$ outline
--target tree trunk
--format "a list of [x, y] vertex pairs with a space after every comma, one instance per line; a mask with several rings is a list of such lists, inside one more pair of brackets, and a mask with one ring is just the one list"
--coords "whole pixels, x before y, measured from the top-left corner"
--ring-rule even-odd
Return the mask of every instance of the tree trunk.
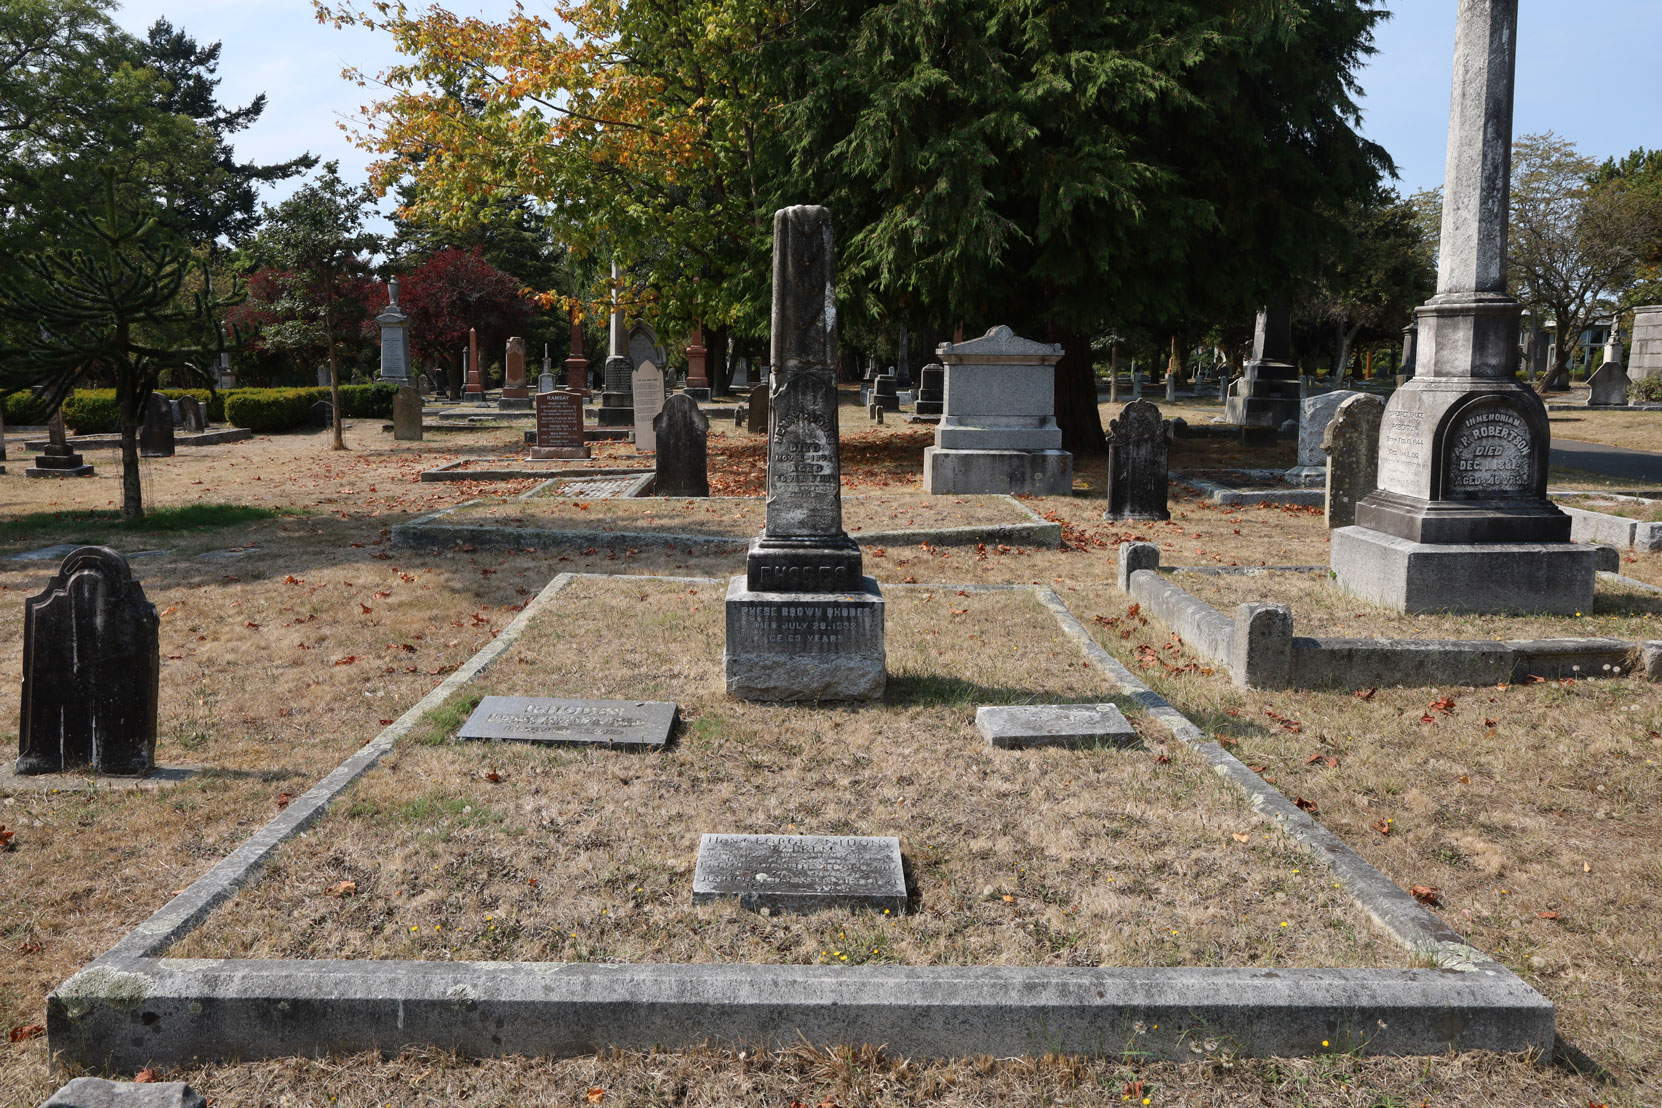
[[[121, 440], [122, 466], [122, 518], [126, 520], [139, 520], [144, 517], [138, 439], [142, 408], [136, 387], [118, 369], [118, 404]], [[126, 339], [125, 333], [122, 337], [123, 344]]]
[[460, 357], [453, 357], [445, 363], [446, 387], [447, 395], [450, 401], [455, 402], [460, 401], [462, 390], [462, 379], [463, 371], [460, 367]]
[[1088, 333], [1046, 327], [1047, 341], [1062, 344], [1065, 353], [1055, 367], [1055, 401], [1056, 417], [1063, 434], [1062, 448], [1077, 455], [1099, 454], [1105, 451], [1107, 443], [1098, 406]]
[[331, 328], [328, 346], [331, 404], [332, 440], [331, 449], [337, 451], [346, 450], [342, 434], [342, 414], [336, 357], [336, 346]]
[[726, 327], [718, 327], [709, 333], [707, 342], [706, 374], [711, 383], [712, 396], [728, 396], [732, 394], [732, 380], [733, 372], [729, 357], [730, 333]]

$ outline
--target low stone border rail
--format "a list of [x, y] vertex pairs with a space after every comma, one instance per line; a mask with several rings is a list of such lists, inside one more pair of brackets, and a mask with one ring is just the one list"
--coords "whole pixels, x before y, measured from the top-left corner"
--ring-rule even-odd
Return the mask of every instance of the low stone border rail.
[[[1518, 640], [1410, 640], [1295, 636], [1291, 610], [1285, 604], [1243, 603], [1231, 617], [1190, 594], [1162, 575], [1155, 543], [1122, 543], [1119, 552], [1119, 586], [1193, 649], [1229, 672], [1240, 687], [1275, 689], [1365, 688], [1373, 686], [1478, 685], [1525, 681], [1530, 676], [1546, 678], [1617, 676], [1634, 673], [1662, 680], [1662, 643], [1605, 638]], [[1326, 567], [1288, 567], [1299, 571], [1327, 572]], [[1215, 567], [1199, 567], [1196, 572], [1219, 573]]]
[[1623, 550], [1654, 552], [1662, 549], [1662, 523], [1647, 522], [1575, 506], [1559, 498], [1586, 497], [1662, 507], [1662, 501], [1622, 495], [1589, 492], [1585, 493], [1553, 493], [1553, 498], [1558, 507], [1572, 518], [1571, 540], [1578, 542], [1607, 544]]
[[[200, 432], [175, 431], [174, 446], [209, 446], [251, 440], [253, 433], [249, 428], [232, 427]], [[68, 436], [67, 441], [71, 447], [80, 450], [112, 449], [121, 447], [121, 436], [117, 434], [92, 434], [88, 435]], [[42, 451], [50, 444], [50, 439], [26, 440], [25, 448], [29, 450]]]
[[[478, 1055], [583, 1053], [614, 1048], [876, 1043], [897, 1054], [930, 1057], [1078, 1054], [1176, 1059], [1348, 1052], [1427, 1055], [1453, 1049], [1548, 1053], [1554, 1041], [1553, 1004], [1463, 938], [1202, 732], [1103, 649], [1050, 587], [967, 586], [975, 592], [1030, 590], [1117, 691], [1246, 795], [1254, 811], [1323, 863], [1392, 939], [1427, 963], [1420, 969], [951, 967], [510, 963], [173, 959], [160, 956], [257, 876], [279, 845], [308, 827], [443, 702], [498, 659], [579, 574], [560, 574], [487, 646], [213, 868], [47, 998], [47, 1029], [53, 1054], [76, 1064], [130, 1072], [147, 1065], [426, 1046]], [[663, 578], [685, 583], [720, 583], [709, 578]]]
[[542, 467], [538, 468], [515, 467], [508, 465], [498, 468], [461, 468], [475, 463], [472, 459], [460, 459], [422, 472], [419, 479], [424, 482], [453, 481], [499, 481], [555, 477], [613, 477], [655, 473], [651, 468], [579, 468], [575, 467], [557, 468]]
[[[1301, 488], [1286, 485], [1260, 488], [1228, 484], [1194, 474], [1174, 471], [1170, 476], [1170, 483], [1194, 488], [1212, 503], [1220, 505], [1255, 505], [1261, 503], [1286, 504], [1304, 506], [1321, 506], [1326, 504], [1326, 489], [1321, 487]], [[1263, 473], [1279, 478], [1284, 471], [1247, 471], [1246, 475], [1250, 477]]]

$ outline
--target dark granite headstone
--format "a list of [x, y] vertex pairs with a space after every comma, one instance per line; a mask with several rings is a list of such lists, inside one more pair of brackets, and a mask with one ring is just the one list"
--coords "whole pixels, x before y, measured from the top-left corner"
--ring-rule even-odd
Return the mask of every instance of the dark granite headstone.
[[26, 600], [23, 637], [23, 675], [18, 774], [40, 774], [84, 767], [107, 774], [142, 775], [154, 768], [159, 673], [158, 616], [121, 554], [104, 547], [83, 547], [69, 554], [41, 594]]
[[691, 395], [683, 392], [670, 395], [652, 422], [656, 444], [656, 479], [653, 487], [654, 495], [670, 497], [707, 497], [709, 493], [707, 465], [707, 440], [709, 421]]
[[590, 458], [590, 450], [584, 443], [583, 420], [583, 397], [580, 391], [568, 389], [557, 389], [552, 391], [538, 394], [535, 399], [536, 425], [536, 440], [529, 456], [534, 459]]
[[1168, 442], [1158, 406], [1147, 400], [1137, 399], [1126, 405], [1118, 418], [1110, 422], [1109, 441], [1108, 506], [1104, 518], [1120, 520], [1165, 520], [1171, 518], [1168, 506]]
[[749, 432], [766, 434], [768, 429], [769, 396], [769, 385], [758, 385], [750, 390], [746, 426]]
[[159, 393], [152, 392], [145, 404], [143, 419], [139, 432], [139, 452], [141, 457], [152, 458], [172, 457], [175, 452], [174, 417], [172, 406], [167, 398]]
[[193, 396], [186, 395], [173, 402], [176, 427], [188, 433], [200, 433], [206, 431], [206, 421], [203, 408], [199, 400]]
[[945, 368], [943, 364], [935, 363], [924, 366], [920, 372], [920, 384], [913, 410], [915, 416], [941, 416], [944, 410], [945, 388]]
[[897, 377], [892, 374], [881, 374], [874, 378], [871, 394], [871, 402], [884, 411], [898, 411], [900, 406], [897, 391]]
[[832, 908], [864, 908], [900, 915], [906, 908], [906, 886], [898, 839], [891, 837], [803, 836], [705, 834], [701, 836], [693, 883], [692, 902], [698, 904], [737, 899], [742, 909], [801, 912]]
[[424, 433], [423, 423], [424, 403], [421, 394], [414, 384], [406, 383], [398, 388], [393, 400], [393, 432], [395, 441], [421, 441]]
[[309, 410], [308, 417], [309, 424], [314, 428], [327, 429], [333, 425], [333, 405], [328, 401], [320, 400], [312, 405]]
[[551, 744], [601, 745], [623, 749], [662, 749], [675, 722], [677, 706], [674, 702], [653, 702], [490, 696], [484, 697], [458, 733], [458, 739], [512, 741]]

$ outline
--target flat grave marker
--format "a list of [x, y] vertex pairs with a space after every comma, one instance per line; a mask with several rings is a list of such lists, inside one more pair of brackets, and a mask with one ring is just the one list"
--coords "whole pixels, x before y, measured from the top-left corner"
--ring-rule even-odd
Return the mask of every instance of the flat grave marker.
[[514, 741], [547, 744], [597, 745], [630, 750], [659, 750], [665, 745], [676, 717], [677, 705], [673, 702], [657, 702], [494, 696], [485, 696], [458, 732], [458, 739], [470, 741]]
[[906, 889], [898, 838], [890, 837], [705, 834], [701, 836], [693, 883], [692, 902], [696, 905], [735, 898], [744, 909], [800, 913], [829, 908], [865, 908], [899, 915], [906, 910]]
[[1058, 705], [986, 706], [977, 708], [976, 729], [993, 748], [1020, 749], [1049, 746], [1076, 747], [1099, 745], [1129, 747], [1141, 744], [1139, 735], [1117, 706], [1110, 703]]

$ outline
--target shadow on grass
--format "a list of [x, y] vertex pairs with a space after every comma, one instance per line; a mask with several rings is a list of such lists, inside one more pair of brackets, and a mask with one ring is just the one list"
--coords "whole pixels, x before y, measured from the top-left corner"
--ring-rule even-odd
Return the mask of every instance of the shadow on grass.
[[0, 544], [45, 542], [49, 539], [65, 542], [88, 544], [104, 543], [110, 534], [169, 534], [232, 527], [281, 517], [305, 515], [304, 510], [265, 508], [246, 505], [200, 503], [152, 509], [138, 520], [126, 520], [116, 510], [95, 510], [34, 513], [0, 522]]
[[933, 673], [890, 673], [883, 699], [876, 706], [891, 707], [941, 707], [970, 709], [981, 706], [1044, 704], [1114, 703], [1126, 712], [1141, 711], [1135, 699], [1128, 695], [1102, 695], [1055, 696], [1018, 688], [985, 685], [955, 677]]

